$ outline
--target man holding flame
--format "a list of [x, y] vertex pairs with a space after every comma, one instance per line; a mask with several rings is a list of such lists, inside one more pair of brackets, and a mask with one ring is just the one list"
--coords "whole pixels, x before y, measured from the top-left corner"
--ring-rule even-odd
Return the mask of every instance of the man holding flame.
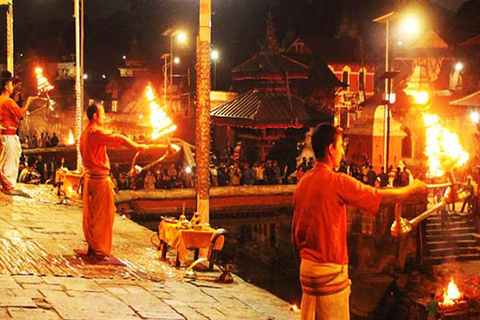
[[0, 97], [0, 124], [1, 140], [0, 167], [0, 183], [5, 194], [14, 195], [20, 195], [22, 192], [15, 190], [19, 168], [19, 161], [22, 149], [18, 135], [16, 135], [17, 128], [19, 124], [19, 119], [24, 116], [31, 103], [35, 98], [30, 96], [23, 107], [19, 107], [11, 97], [14, 89], [11, 74], [9, 71], [1, 73], [0, 85], [2, 89], [2, 93]]
[[110, 164], [106, 149], [108, 147], [120, 148], [122, 146], [133, 148], [142, 151], [147, 150], [149, 146], [142, 144], [138, 144], [122, 135], [107, 131], [103, 128], [105, 120], [104, 107], [93, 104], [87, 108], [87, 115], [89, 123], [81, 135], [80, 149], [85, 169], [85, 173], [83, 191], [83, 227], [84, 235], [88, 244], [88, 255], [93, 258], [99, 260], [108, 260], [112, 246], [112, 235], [114, 218], [116, 210], [114, 202], [114, 186], [109, 174], [110, 168]]
[[326, 122], [317, 126], [312, 136], [312, 145], [317, 161], [315, 167], [307, 172], [297, 186], [294, 197], [294, 205], [295, 209], [292, 226], [292, 241], [296, 251], [301, 256], [300, 277], [303, 294], [301, 305], [301, 318], [310, 320], [319, 319], [331, 319], [340, 320], [349, 319], [349, 307], [350, 281], [348, 275], [348, 265], [346, 208], [349, 204], [373, 215], [379, 210], [381, 204], [388, 203], [396, 203], [405, 199], [413, 193], [427, 192], [427, 185], [416, 179], [408, 186], [400, 188], [394, 188], [378, 189], [365, 184], [343, 173], [333, 171], [338, 167], [345, 154], [342, 130]]

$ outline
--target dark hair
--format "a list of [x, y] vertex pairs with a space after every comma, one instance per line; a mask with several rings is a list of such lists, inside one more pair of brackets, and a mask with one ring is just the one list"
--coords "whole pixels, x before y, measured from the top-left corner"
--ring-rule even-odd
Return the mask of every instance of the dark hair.
[[14, 85], [18, 83], [22, 83], [22, 80], [18, 77], [13, 77], [12, 80], [12, 82]]
[[0, 83], [2, 93], [5, 89], [5, 87], [8, 83], [9, 82], [13, 80], [10, 78], [1, 78]]
[[35, 157], [31, 156], [32, 157], [28, 157], [27, 163], [28, 167], [33, 167], [35, 165], [36, 161]]
[[94, 114], [97, 113], [98, 109], [98, 106], [95, 104], [91, 104], [87, 109], [86, 113], [89, 120], [92, 121], [93, 119]]
[[342, 136], [342, 128], [333, 126], [331, 123], [321, 123], [316, 127], [312, 136], [312, 141], [311, 139], [312, 146], [316, 159], [320, 159], [324, 158], [326, 149], [330, 144], [335, 142], [337, 136]]
[[3, 71], [0, 73], [0, 77], [3, 78], [12, 78], [12, 73], [9, 71]]

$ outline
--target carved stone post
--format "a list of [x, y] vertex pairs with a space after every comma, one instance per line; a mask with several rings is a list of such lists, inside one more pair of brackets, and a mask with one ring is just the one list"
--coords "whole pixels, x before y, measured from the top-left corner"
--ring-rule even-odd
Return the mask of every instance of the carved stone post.
[[209, 222], [209, 190], [210, 192], [209, 177], [210, 145], [210, 69], [211, 23], [211, 0], [200, 0], [199, 29], [199, 36], [197, 40], [197, 96], [196, 119], [196, 163], [197, 185], [197, 210], [200, 214], [201, 223]]

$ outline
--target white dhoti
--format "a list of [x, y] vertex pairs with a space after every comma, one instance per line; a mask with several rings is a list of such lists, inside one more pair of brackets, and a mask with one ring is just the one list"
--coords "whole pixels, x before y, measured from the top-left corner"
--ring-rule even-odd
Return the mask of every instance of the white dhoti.
[[346, 320], [350, 319], [349, 309], [350, 281], [348, 277], [348, 265], [341, 265], [330, 263], [318, 263], [302, 259], [300, 269], [300, 278], [303, 294], [301, 304], [301, 320]]
[[2, 149], [0, 153], [0, 182], [4, 190], [8, 191], [15, 188], [19, 171], [19, 161], [22, 151], [20, 141], [18, 135], [1, 135], [1, 139]]

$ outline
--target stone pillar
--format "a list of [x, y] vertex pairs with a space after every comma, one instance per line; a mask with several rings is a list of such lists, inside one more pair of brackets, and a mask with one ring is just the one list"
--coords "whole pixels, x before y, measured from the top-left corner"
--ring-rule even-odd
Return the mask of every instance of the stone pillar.
[[197, 210], [200, 214], [200, 219], [202, 223], [209, 222], [209, 193], [210, 189], [209, 180], [210, 141], [210, 69], [211, 9], [211, 0], [200, 0], [199, 27], [199, 36], [197, 42], [197, 98], [196, 121], [196, 157], [197, 189]]

